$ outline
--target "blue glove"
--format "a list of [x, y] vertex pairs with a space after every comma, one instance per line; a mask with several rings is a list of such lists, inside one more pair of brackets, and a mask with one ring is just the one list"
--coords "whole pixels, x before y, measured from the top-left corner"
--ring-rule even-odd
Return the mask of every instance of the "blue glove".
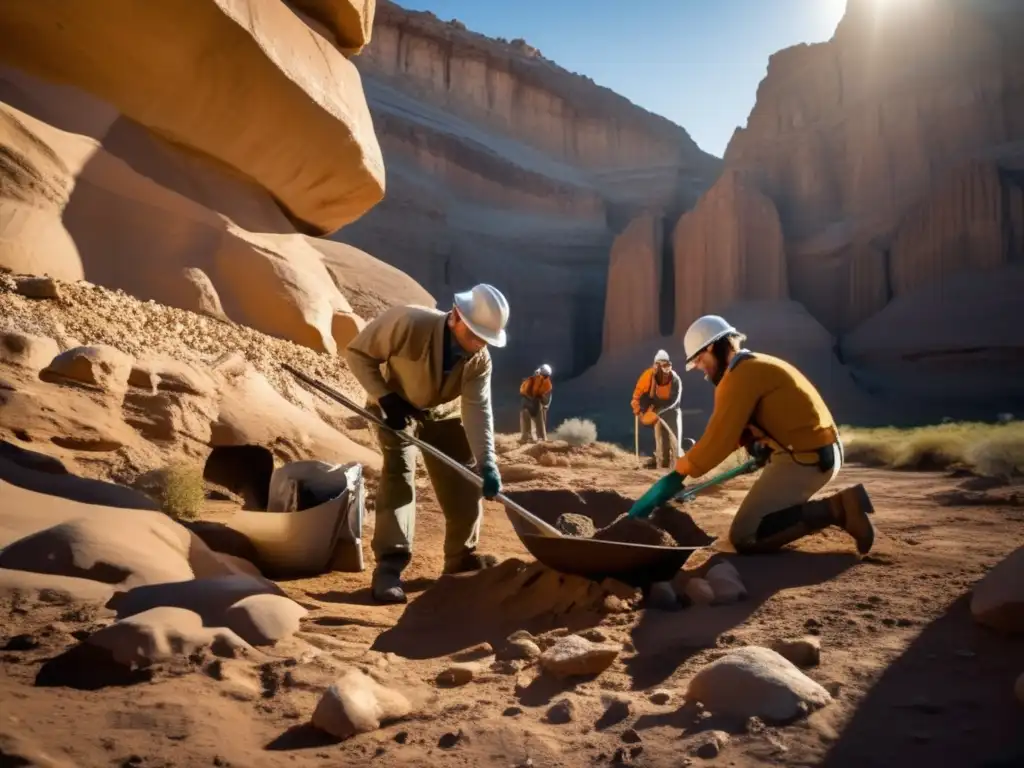
[[685, 476], [675, 471], [672, 471], [652, 485], [650, 489], [639, 499], [633, 505], [627, 514], [631, 518], [647, 518], [659, 507], [666, 503], [682, 490]]
[[481, 475], [483, 479], [483, 494], [485, 498], [492, 499], [496, 497], [501, 490], [501, 479], [497, 467], [493, 464], [488, 463], [482, 466]]

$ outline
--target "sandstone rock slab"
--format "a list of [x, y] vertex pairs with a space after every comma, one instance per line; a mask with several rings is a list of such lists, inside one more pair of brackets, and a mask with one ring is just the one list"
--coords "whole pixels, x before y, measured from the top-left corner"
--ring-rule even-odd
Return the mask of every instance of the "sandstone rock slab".
[[991, 628], [1014, 634], [1024, 634], [1024, 547], [1020, 547], [995, 566], [974, 586], [971, 601], [971, 612], [976, 621]]
[[132, 357], [114, 347], [107, 345], [93, 345], [73, 348], [59, 354], [51, 362], [39, 375], [42, 380], [57, 383], [85, 384], [102, 390], [113, 395], [122, 395], [126, 389], [133, 363]]
[[157, 607], [118, 621], [89, 636], [87, 643], [108, 650], [117, 663], [134, 668], [144, 667], [180, 656], [188, 656], [198, 650], [209, 648], [215, 655], [231, 657], [252, 648], [229, 629], [204, 627], [200, 616], [190, 610], [174, 607]]
[[317, 728], [339, 739], [346, 739], [357, 734], [375, 730], [384, 724], [398, 720], [411, 714], [414, 706], [403, 693], [383, 685], [361, 671], [353, 669], [345, 672], [324, 692], [313, 713], [311, 723]]
[[563, 678], [567, 677], [597, 675], [604, 671], [614, 663], [619, 654], [619, 648], [609, 645], [594, 643], [578, 635], [570, 635], [557, 641], [540, 656], [540, 663], [544, 670], [556, 677]]
[[8, 330], [0, 333], [0, 363], [19, 366], [35, 372], [39, 372], [48, 366], [61, 351], [56, 341], [48, 337], [41, 336]]
[[295, 634], [300, 628], [301, 619], [308, 614], [307, 610], [294, 601], [281, 595], [265, 593], [246, 596], [230, 606], [224, 614], [224, 625], [253, 646], [272, 645]]
[[686, 696], [688, 701], [699, 701], [714, 714], [744, 718], [758, 717], [765, 721], [784, 722], [792, 720], [830, 703], [832, 699], [828, 691], [805, 675], [793, 664], [774, 651], [759, 646], [749, 646], [734, 650], [697, 672], [689, 683]]

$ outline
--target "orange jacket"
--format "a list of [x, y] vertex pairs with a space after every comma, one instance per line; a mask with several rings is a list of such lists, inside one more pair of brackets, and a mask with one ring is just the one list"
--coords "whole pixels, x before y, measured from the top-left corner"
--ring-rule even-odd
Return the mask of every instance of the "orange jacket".
[[520, 394], [524, 397], [535, 399], [550, 399], [549, 396], [553, 389], [550, 377], [545, 377], [538, 374], [535, 374], [523, 380], [520, 389]]
[[715, 389], [713, 412], [700, 441], [676, 462], [676, 472], [693, 477], [701, 476], [713, 469], [741, 445], [755, 438], [779, 450], [808, 454], [810, 460], [814, 451], [837, 441], [838, 431], [830, 411], [815, 387], [798, 369], [781, 359], [760, 353], [746, 357], [728, 370]]
[[634, 413], [639, 413], [653, 405], [658, 411], [678, 407], [681, 396], [682, 388], [681, 380], [676, 372], [672, 370], [669, 382], [665, 384], [658, 384], [655, 375], [655, 370], [653, 367], [644, 371], [638, 379], [631, 402]]

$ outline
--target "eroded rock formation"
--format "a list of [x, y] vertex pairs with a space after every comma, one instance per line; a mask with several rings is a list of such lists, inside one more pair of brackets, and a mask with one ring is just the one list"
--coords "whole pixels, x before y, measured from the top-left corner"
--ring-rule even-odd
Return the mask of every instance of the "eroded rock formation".
[[379, 206], [337, 235], [407, 272], [446, 306], [452, 293], [483, 279], [501, 287], [511, 301], [510, 346], [495, 358], [496, 376], [519, 377], [546, 360], [564, 375], [583, 369], [599, 355], [610, 251], [615, 236], [647, 208], [662, 208], [675, 218], [715, 179], [719, 160], [701, 152], [684, 130], [631, 104], [625, 99], [553, 64], [524, 42], [491, 40], [427, 13], [410, 12], [383, 0], [377, 4], [373, 40], [356, 59], [388, 168], [388, 196]]
[[[829, 42], [795, 46], [773, 55], [745, 127], [737, 129], [728, 147], [722, 174], [691, 210], [680, 217], [674, 231], [675, 331], [678, 336], [700, 313], [732, 313], [732, 307], [754, 300], [792, 300], [801, 303], [832, 337], [821, 349], [853, 367], [858, 383], [873, 394], [887, 397], [892, 410], [878, 418], [936, 418], [953, 413], [993, 416], [1000, 407], [986, 398], [1001, 397], [1009, 411], [1014, 397], [1003, 383], [1019, 378], [1024, 352], [1020, 326], [1005, 326], [1021, 297], [1006, 285], [1018, 283], [1013, 269], [1024, 261], [1024, 55], [1016, 41], [1024, 34], [1024, 7], [1012, 2], [964, 3], [951, 0], [893, 3], [848, 0], [846, 14]], [[905, 399], [917, 377], [927, 378], [929, 398]], [[986, 415], [972, 407], [985, 400]], [[971, 369], [974, 386], [960, 372]]]
[[660, 327], [659, 311], [662, 285], [664, 225], [662, 215], [647, 211], [631, 221], [624, 231], [615, 239], [611, 251], [606, 292], [602, 352], [611, 352], [628, 348], [659, 333]]
[[110, 0], [100, 9], [50, 2], [20, 5], [3, 14], [0, 80], [0, 140], [11, 159], [0, 173], [0, 267], [23, 273], [46, 274], [65, 280], [85, 279], [146, 299], [233, 320], [320, 351], [334, 352], [361, 324], [312, 241], [299, 232], [321, 236], [357, 219], [383, 198], [385, 170], [357, 70], [349, 59], [369, 41], [375, 3], [362, 0], [244, 1], [204, 0], [184, 8]]

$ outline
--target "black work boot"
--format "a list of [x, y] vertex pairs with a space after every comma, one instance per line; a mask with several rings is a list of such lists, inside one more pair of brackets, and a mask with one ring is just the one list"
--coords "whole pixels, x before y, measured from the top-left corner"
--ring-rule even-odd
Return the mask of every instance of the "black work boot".
[[446, 557], [442, 574], [456, 574], [476, 571], [495, 566], [499, 562], [495, 556], [487, 554], [479, 554], [473, 551], [466, 551], [456, 556]]
[[378, 563], [374, 571], [372, 579], [372, 597], [379, 603], [407, 603], [407, 597], [402, 585], [401, 574], [409, 561], [409, 556], [404, 554], [384, 556]]

